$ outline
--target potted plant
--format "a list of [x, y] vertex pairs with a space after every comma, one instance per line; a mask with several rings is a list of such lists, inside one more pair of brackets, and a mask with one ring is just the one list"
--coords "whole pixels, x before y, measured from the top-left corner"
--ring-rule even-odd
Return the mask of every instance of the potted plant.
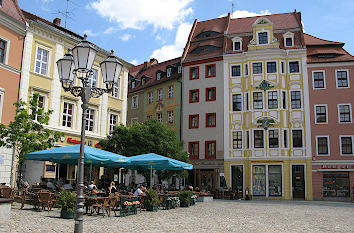
[[62, 189], [61, 190], [59, 196], [58, 194], [58, 199], [57, 206], [61, 208], [61, 212], [60, 217], [66, 219], [73, 219], [75, 214], [76, 199], [76, 195], [73, 193], [69, 191]]
[[193, 191], [187, 190], [183, 191], [181, 191], [179, 192], [180, 206], [183, 207], [189, 207], [191, 203], [192, 199], [193, 194], [194, 195]]
[[145, 193], [146, 195], [144, 201], [144, 205], [147, 211], [152, 211], [156, 212], [158, 209], [159, 200], [157, 191], [156, 191], [152, 189], [147, 189]]

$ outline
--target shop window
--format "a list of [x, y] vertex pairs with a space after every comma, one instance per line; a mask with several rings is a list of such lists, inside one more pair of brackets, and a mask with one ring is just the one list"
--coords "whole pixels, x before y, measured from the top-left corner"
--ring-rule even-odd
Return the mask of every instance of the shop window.
[[199, 128], [199, 114], [194, 114], [196, 115], [189, 115], [189, 129]]
[[234, 94], [232, 95], [233, 111], [242, 111], [242, 99], [241, 94]]
[[252, 183], [252, 194], [255, 196], [265, 196], [266, 194], [266, 166], [264, 165], [254, 165], [252, 168], [252, 178], [253, 176]]
[[189, 103], [194, 103], [199, 102], [199, 89], [192, 89], [194, 90], [190, 90], [189, 93]]
[[206, 88], [206, 101], [215, 101], [216, 99], [216, 87], [212, 87], [210, 88]]
[[254, 130], [254, 148], [264, 148], [264, 137], [263, 130]]
[[263, 92], [254, 92], [253, 95], [253, 108], [256, 109], [263, 109]]
[[199, 78], [199, 67], [194, 67], [190, 68], [190, 80], [200, 79]]
[[323, 176], [323, 196], [326, 197], [350, 197], [349, 173], [345, 172], [347, 173], [324, 173]]
[[[282, 170], [281, 165], [256, 165], [252, 166], [252, 187], [253, 195], [256, 196], [282, 196]], [[267, 181], [268, 179], [268, 186], [266, 185]]]
[[271, 109], [277, 109], [278, 107], [278, 92], [276, 91], [269, 91], [268, 94], [268, 108]]
[[241, 66], [239, 65], [235, 65], [231, 66], [231, 69], [232, 77], [236, 77], [241, 76]]
[[216, 127], [216, 113], [206, 113], [206, 128], [211, 127]]
[[242, 149], [242, 131], [233, 131], [233, 149]]
[[301, 109], [301, 92], [299, 91], [291, 91], [291, 108], [294, 109]]
[[280, 165], [268, 165], [268, 190], [269, 196], [281, 196], [282, 194], [282, 170]]
[[217, 76], [216, 75], [215, 66], [215, 64], [210, 64], [212, 65], [206, 65], [206, 78], [213, 77]]

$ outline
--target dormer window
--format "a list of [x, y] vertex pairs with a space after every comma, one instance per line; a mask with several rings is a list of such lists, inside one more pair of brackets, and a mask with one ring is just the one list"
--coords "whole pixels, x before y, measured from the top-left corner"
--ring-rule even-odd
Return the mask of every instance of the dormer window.
[[284, 46], [287, 47], [293, 47], [294, 45], [294, 33], [290, 32], [288, 32], [283, 35], [284, 39]]
[[133, 80], [131, 83], [131, 88], [135, 88], [136, 84], [135, 80], [134, 82]]
[[238, 51], [241, 50], [241, 42], [237, 41], [238, 42], [234, 42], [234, 51]]
[[268, 44], [268, 32], [259, 32], [258, 35], [258, 44]]
[[172, 72], [172, 70], [173, 69], [169, 68], [167, 70], [167, 77], [170, 77]]
[[161, 73], [157, 73], [157, 75], [156, 79], [159, 80], [161, 79]]
[[180, 74], [182, 71], [182, 66], [178, 66], [178, 73]]
[[233, 45], [233, 51], [241, 51], [242, 49], [242, 38], [240, 37], [235, 37], [232, 39]]
[[145, 85], [146, 81], [146, 79], [144, 78], [142, 79], [141, 80], [141, 85]]

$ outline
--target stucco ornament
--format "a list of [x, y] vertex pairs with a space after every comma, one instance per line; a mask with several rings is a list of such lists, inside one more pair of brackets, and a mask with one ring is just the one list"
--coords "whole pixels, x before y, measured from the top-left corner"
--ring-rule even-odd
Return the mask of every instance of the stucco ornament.
[[274, 87], [274, 85], [273, 85], [269, 82], [265, 80], [263, 80], [257, 87], [257, 88], [262, 90], [265, 91], [270, 89]]
[[269, 127], [272, 127], [272, 123], [273, 124], [275, 123], [274, 119], [270, 118], [266, 118], [267, 117], [257, 120], [257, 123], [260, 124], [259, 127], [263, 127], [266, 131]]

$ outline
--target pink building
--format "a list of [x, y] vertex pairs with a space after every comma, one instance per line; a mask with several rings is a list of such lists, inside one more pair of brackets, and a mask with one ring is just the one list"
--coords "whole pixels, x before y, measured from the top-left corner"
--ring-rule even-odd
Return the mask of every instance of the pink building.
[[307, 57], [310, 105], [311, 135], [312, 149], [313, 193], [314, 199], [327, 200], [353, 200], [354, 190], [354, 150], [353, 143], [354, 129], [352, 108], [354, 100], [354, 84], [353, 80], [354, 70], [354, 57], [343, 49], [344, 43], [330, 41], [314, 37], [308, 34], [304, 34], [305, 43], [307, 48]]

